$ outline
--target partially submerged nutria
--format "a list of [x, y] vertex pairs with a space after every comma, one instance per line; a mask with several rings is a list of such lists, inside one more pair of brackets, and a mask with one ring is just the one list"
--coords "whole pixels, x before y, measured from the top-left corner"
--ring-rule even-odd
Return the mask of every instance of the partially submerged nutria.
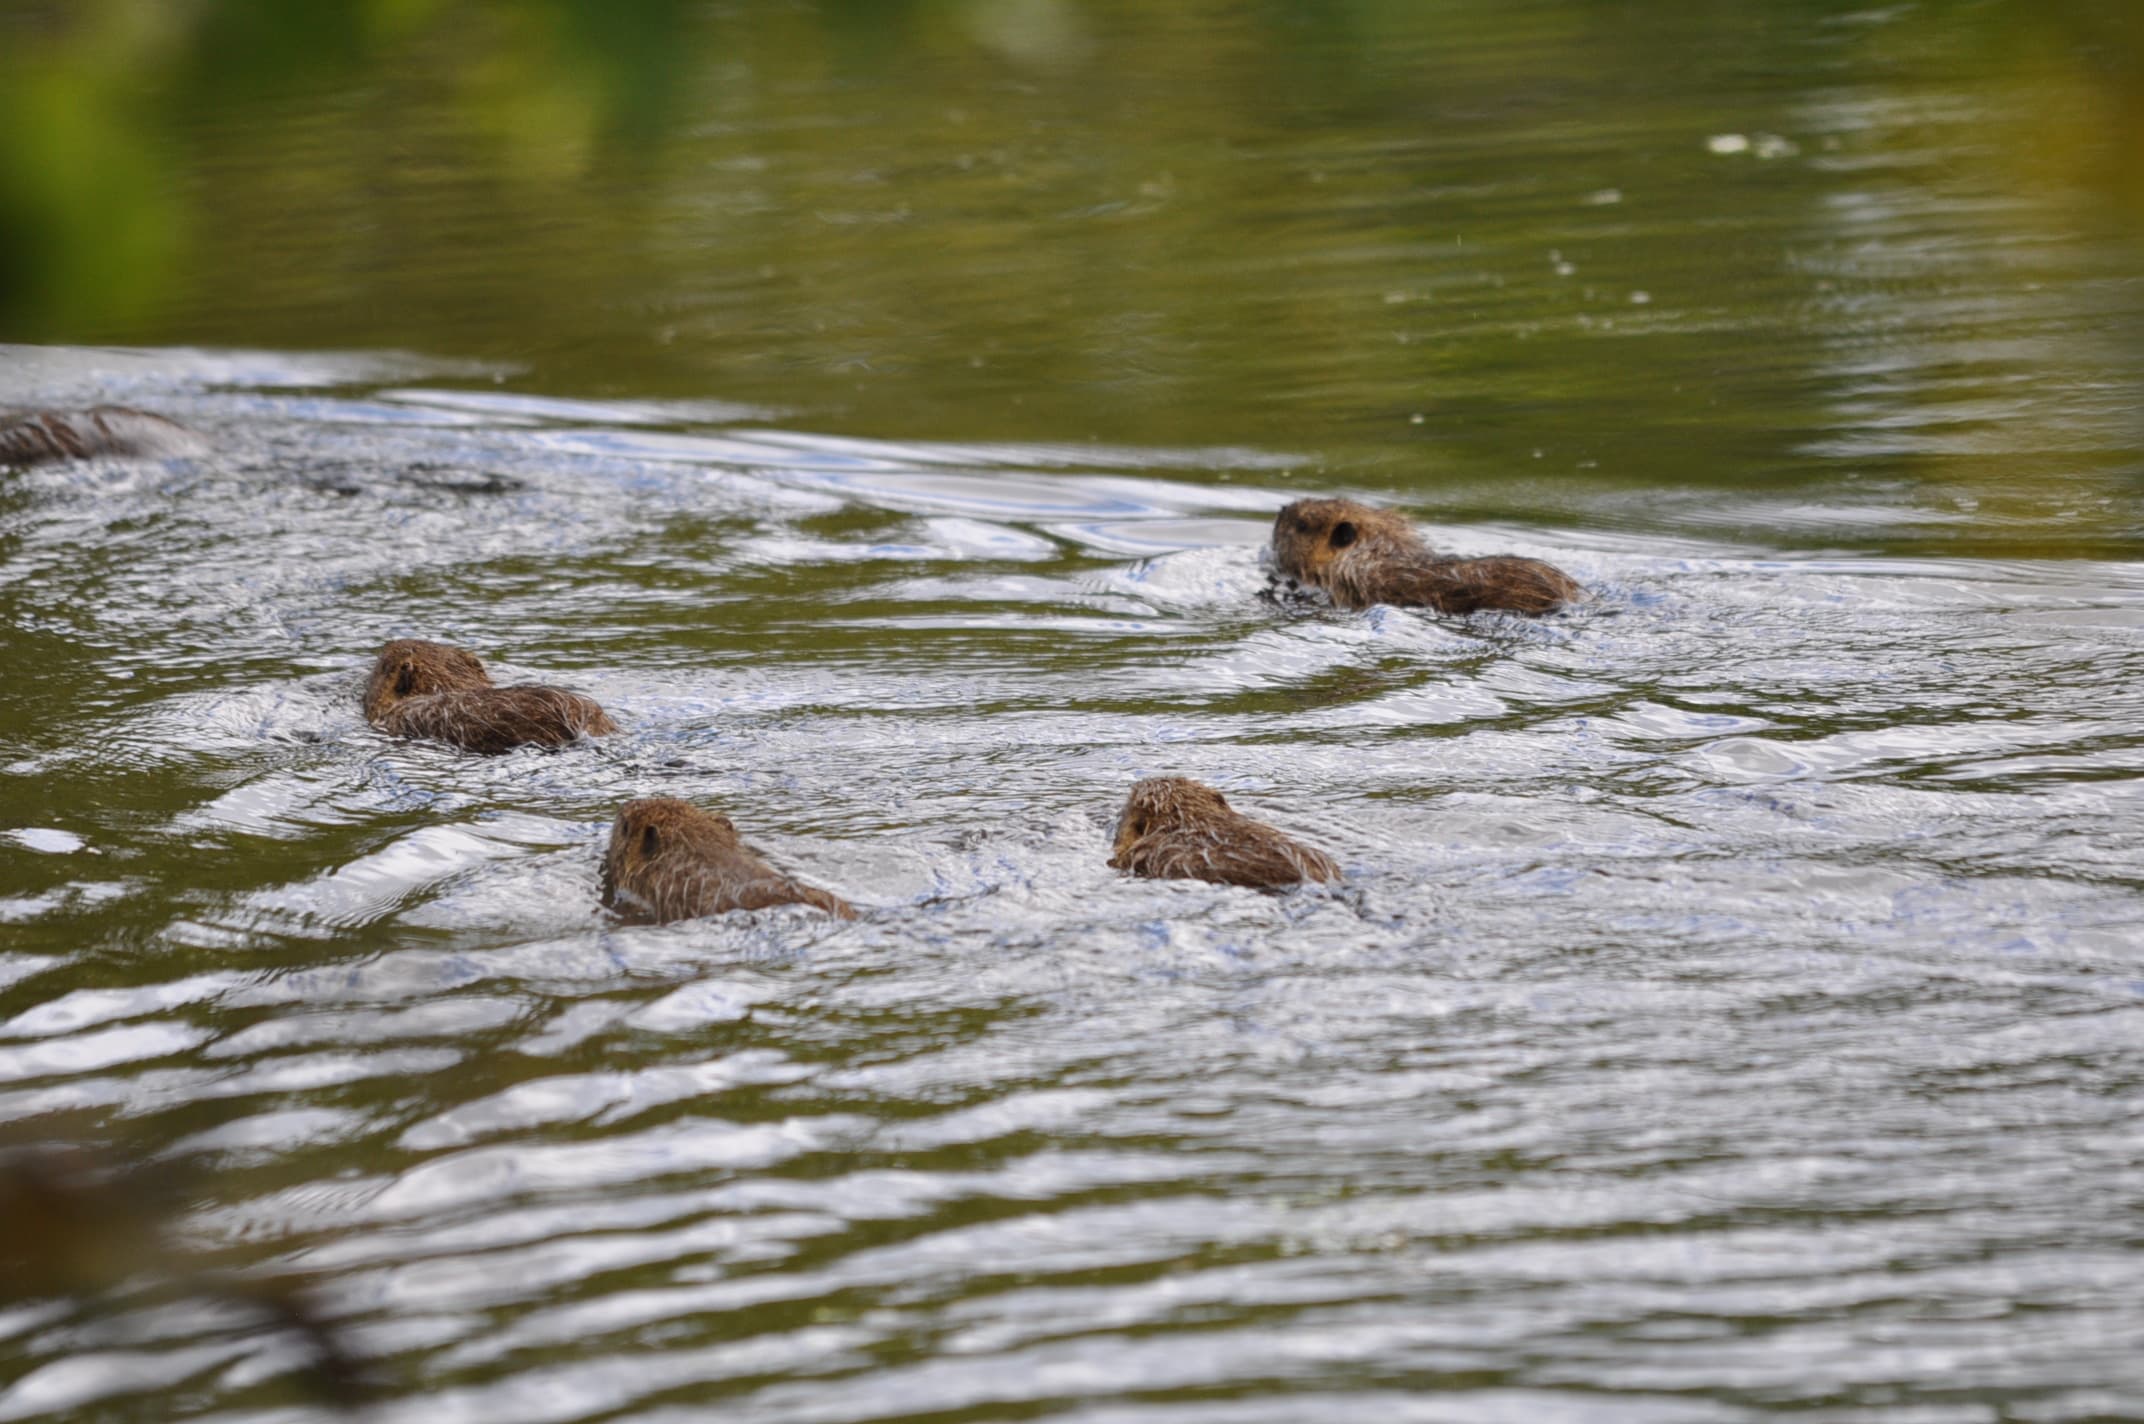
[[1360, 609], [1376, 604], [1429, 607], [1445, 614], [1495, 609], [1532, 614], [1547, 613], [1582, 595], [1581, 586], [1546, 562], [1518, 556], [1463, 558], [1435, 554], [1400, 513], [1342, 499], [1312, 499], [1293, 502], [1281, 510], [1274, 525], [1272, 548], [1279, 571], [1299, 583], [1325, 589], [1339, 608]]
[[1341, 868], [1330, 857], [1230, 808], [1221, 793], [1197, 781], [1177, 776], [1142, 779], [1132, 787], [1115, 830], [1111, 867], [1149, 878], [1187, 878], [1255, 888], [1278, 888], [1307, 880], [1337, 881]]
[[81, 411], [42, 411], [0, 419], [0, 466], [25, 466], [57, 461], [105, 457], [163, 459], [197, 456], [208, 452], [208, 442], [196, 432], [164, 417], [127, 407], [101, 406]]
[[462, 649], [427, 640], [403, 639], [389, 642], [380, 652], [364, 696], [366, 720], [389, 735], [444, 741], [479, 753], [496, 754], [520, 745], [562, 747], [583, 735], [606, 735], [618, 729], [594, 699], [543, 685], [494, 686], [478, 657]]
[[856, 918], [854, 909], [837, 896], [784, 875], [742, 844], [730, 819], [675, 798], [657, 797], [632, 800], [620, 808], [611, 831], [602, 876], [602, 903], [629, 919], [657, 923], [793, 903], [813, 906], [843, 918]]

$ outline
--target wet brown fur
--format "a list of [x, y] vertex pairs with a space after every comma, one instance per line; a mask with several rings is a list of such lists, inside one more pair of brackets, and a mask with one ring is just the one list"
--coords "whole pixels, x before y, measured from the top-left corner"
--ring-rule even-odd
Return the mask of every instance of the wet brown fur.
[[197, 432], [159, 415], [126, 407], [101, 406], [81, 411], [39, 411], [0, 420], [0, 466], [26, 466], [68, 460], [98, 458], [176, 458], [205, 454], [209, 444]]
[[652, 924], [793, 903], [813, 906], [841, 918], [855, 918], [856, 911], [840, 897], [784, 875], [741, 843], [732, 821], [673, 797], [635, 799], [621, 806], [611, 831], [603, 869], [602, 903], [628, 919]]
[[1110, 867], [1148, 878], [1188, 878], [1255, 888], [1280, 888], [1307, 880], [1338, 881], [1341, 867], [1328, 856], [1232, 809], [1220, 792], [1195, 780], [1177, 777], [1143, 779], [1132, 787], [1116, 827]]
[[388, 642], [379, 653], [363, 699], [367, 721], [389, 735], [443, 741], [478, 753], [497, 754], [522, 745], [561, 747], [584, 735], [606, 735], [618, 729], [596, 701], [579, 694], [534, 683], [495, 687], [479, 659], [466, 650], [426, 640], [406, 639]]
[[1534, 615], [1550, 612], [1583, 595], [1580, 584], [1543, 561], [1517, 556], [1462, 558], [1436, 555], [1402, 514], [1341, 499], [1313, 499], [1291, 502], [1277, 516], [1271, 543], [1279, 571], [1299, 583], [1324, 589], [1339, 608], [1360, 609], [1376, 604], [1428, 607], [1446, 613], [1505, 610]]

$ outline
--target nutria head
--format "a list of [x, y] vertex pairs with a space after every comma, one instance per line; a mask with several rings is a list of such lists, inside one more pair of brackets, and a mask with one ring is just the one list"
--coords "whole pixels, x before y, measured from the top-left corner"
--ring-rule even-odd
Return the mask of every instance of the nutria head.
[[738, 850], [741, 843], [734, 824], [726, 816], [704, 810], [685, 801], [665, 796], [632, 800], [621, 806], [613, 826], [605, 864], [615, 878], [675, 850], [703, 859], [715, 853]]
[[1275, 828], [1235, 812], [1218, 790], [1187, 778], [1165, 777], [1142, 780], [1131, 789], [1116, 829], [1110, 866], [1141, 877], [1164, 879], [1188, 878], [1261, 889], [1282, 889], [1308, 880], [1337, 881], [1342, 873], [1338, 863], [1320, 851], [1296, 841]]
[[681, 912], [670, 901], [690, 892], [679, 890], [676, 883], [742, 849], [734, 824], [725, 816], [705, 811], [676, 797], [637, 798], [621, 806], [612, 824], [601, 873], [602, 903], [624, 912], [637, 912], [654, 919], [682, 918], [698, 913], [697, 904]]
[[1198, 781], [1182, 777], [1157, 777], [1141, 780], [1131, 788], [1114, 832], [1113, 855], [1121, 858], [1131, 846], [1148, 835], [1222, 820], [1234, 814], [1220, 792]]
[[1366, 541], [1415, 548], [1420, 541], [1402, 515], [1347, 499], [1327, 498], [1295, 501], [1282, 509], [1276, 518], [1271, 542], [1278, 571], [1306, 585], [1324, 587], [1330, 564], [1346, 550]]
[[364, 697], [364, 711], [368, 721], [377, 722], [386, 712], [408, 697], [491, 686], [491, 680], [479, 658], [465, 650], [428, 640], [402, 639], [388, 642], [379, 653]]
[[602, 874], [602, 901], [628, 919], [660, 922], [789, 904], [809, 904], [846, 920], [857, 912], [836, 894], [791, 879], [741, 844], [731, 820], [671, 797], [636, 799], [622, 806], [613, 825]]

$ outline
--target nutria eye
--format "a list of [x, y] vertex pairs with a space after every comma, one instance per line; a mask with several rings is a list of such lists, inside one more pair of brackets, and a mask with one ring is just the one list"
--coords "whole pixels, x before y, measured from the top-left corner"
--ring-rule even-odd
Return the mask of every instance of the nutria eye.
[[1330, 545], [1334, 548], [1344, 548], [1355, 542], [1358, 536], [1358, 529], [1352, 522], [1344, 521], [1335, 526], [1330, 537]]
[[400, 670], [395, 685], [396, 696], [409, 696], [414, 690], [416, 678], [416, 670], [413, 664], [405, 663]]
[[1297, 533], [1307, 534], [1312, 531], [1311, 521], [1305, 517], [1298, 517], [1294, 522]]
[[658, 830], [653, 826], [645, 827], [641, 840], [641, 849], [644, 857], [653, 857], [657, 852], [659, 841]]

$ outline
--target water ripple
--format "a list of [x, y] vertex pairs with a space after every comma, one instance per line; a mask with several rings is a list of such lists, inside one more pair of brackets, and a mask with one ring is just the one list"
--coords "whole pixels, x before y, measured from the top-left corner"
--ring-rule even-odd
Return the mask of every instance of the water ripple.
[[[2129, 562], [1815, 553], [1741, 539], [1439, 522], [1449, 548], [1532, 552], [1572, 567], [1594, 596], [1553, 620], [1341, 611], [1267, 590], [1265, 513], [1298, 492], [1283, 462], [1242, 453], [898, 444], [769, 430], [759, 410], [467, 393], [405, 368], [115, 356], [224, 438], [215, 456], [169, 468], [45, 472], [12, 490], [0, 596], [31, 650], [84, 649], [70, 694], [21, 678], [5, 773], [40, 789], [0, 885], [0, 1121], [88, 1118], [131, 1157], [201, 1174], [176, 1234], [252, 1276], [308, 1281], [337, 1329], [389, 1386], [381, 1417], [697, 1418], [709, 1400], [750, 1418], [850, 1420], [1058, 1413], [1092, 1420], [1757, 1418], [1790, 1406], [1864, 1418], [1981, 1397], [2124, 1410], [2133, 1261], [2103, 1230], [2136, 1202], [2143, 889], [2132, 828], [2144, 796], [2144, 570]], [[19, 1359], [0, 1416], [52, 1417], [185, 1390], [222, 1418], [270, 1419], [302, 1351], [231, 1314], [123, 1295], [102, 1312], [0, 1317]], [[762, 852], [864, 907], [852, 924], [797, 908], [661, 927], [621, 927], [596, 906], [599, 844], [618, 802], [674, 794], [725, 809]], [[379, 737], [355, 710], [372, 648], [411, 632], [474, 644], [503, 676], [562, 681], [610, 705], [624, 729], [601, 744], [488, 759]], [[1193, 774], [1343, 862], [1342, 884], [1289, 896], [1126, 880], [1106, 868], [1111, 823], [1133, 779]], [[1718, 511], [1721, 531], [1852, 522], [1823, 502], [1753, 499]]]

